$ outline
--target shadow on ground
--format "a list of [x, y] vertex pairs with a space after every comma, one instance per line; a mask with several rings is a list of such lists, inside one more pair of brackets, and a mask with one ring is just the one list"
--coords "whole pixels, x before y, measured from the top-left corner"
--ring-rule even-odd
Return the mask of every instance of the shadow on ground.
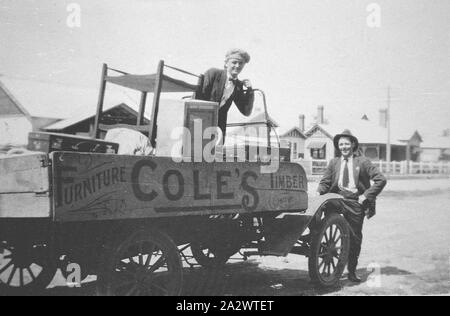
[[[184, 269], [184, 286], [182, 295], [187, 296], [306, 296], [329, 295], [338, 294], [344, 288], [360, 285], [348, 281], [345, 274], [338, 287], [325, 289], [317, 288], [310, 281], [308, 272], [303, 270], [287, 269], [274, 269], [262, 268], [257, 262], [247, 261], [246, 262], [230, 263], [221, 268], [215, 269], [208, 269], [197, 267]], [[61, 286], [48, 289], [39, 295], [52, 296], [92, 296], [96, 295], [96, 281], [84, 283], [81, 288], [72, 288]], [[381, 268], [381, 275], [411, 275], [411, 273], [391, 266]], [[357, 271], [363, 282], [367, 282], [371, 275], [376, 272], [362, 268]]]
[[[387, 267], [382, 267], [378, 272], [374, 269], [370, 270], [366, 268], [362, 268], [357, 270], [357, 274], [360, 278], [362, 280], [361, 284], [363, 284], [367, 282], [371, 276], [374, 276], [378, 273], [383, 276], [397, 276], [412, 275], [412, 273], [408, 271], [400, 269], [396, 267], [390, 266], [385, 266]], [[344, 276], [340, 283], [342, 288], [348, 287], [352, 287], [360, 285], [360, 283], [354, 283], [350, 281]]]
[[191, 296], [243, 296], [250, 295], [273, 296], [296, 295], [318, 295], [332, 292], [340, 289], [330, 289], [325, 292], [317, 290], [311, 282], [307, 271], [290, 269], [273, 269], [261, 268], [257, 262], [246, 261], [237, 263], [229, 264], [219, 269], [213, 269], [195, 268], [186, 270], [185, 277], [185, 283], [183, 295]]

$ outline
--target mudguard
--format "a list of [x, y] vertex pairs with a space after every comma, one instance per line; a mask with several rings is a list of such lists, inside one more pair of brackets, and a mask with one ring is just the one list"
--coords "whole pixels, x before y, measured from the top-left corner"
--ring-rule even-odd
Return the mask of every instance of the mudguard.
[[331, 200], [342, 200], [343, 196], [329, 192], [328, 194], [323, 195], [309, 199], [308, 203], [308, 207], [305, 211], [297, 213], [286, 213], [280, 214], [277, 218], [265, 223], [265, 235], [266, 241], [262, 249], [263, 254], [267, 255], [286, 256], [291, 250], [315, 217], [320, 219], [324, 208], [323, 207], [325, 203]]
[[329, 193], [315, 197], [309, 199], [308, 209], [302, 214], [304, 215], [314, 217], [314, 216], [318, 216], [320, 217], [325, 203], [331, 200], [341, 200], [345, 199], [341, 195], [334, 193]]

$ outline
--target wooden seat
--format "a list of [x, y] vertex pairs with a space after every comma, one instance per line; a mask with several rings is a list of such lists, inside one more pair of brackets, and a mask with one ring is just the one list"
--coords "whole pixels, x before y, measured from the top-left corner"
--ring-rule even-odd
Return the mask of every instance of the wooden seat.
[[[103, 64], [100, 89], [96, 114], [94, 125], [94, 137], [99, 139], [101, 130], [106, 131], [113, 128], [120, 127], [129, 128], [143, 133], [148, 136], [153, 147], [156, 148], [156, 140], [157, 120], [160, 96], [162, 92], [192, 92], [193, 99], [201, 90], [203, 83], [204, 75], [196, 75], [181, 69], [166, 65], [162, 59], [158, 64], [157, 70], [155, 74], [141, 75], [130, 74], [116, 69], [110, 68], [105, 64]], [[137, 125], [120, 124], [106, 125], [102, 123], [103, 104], [105, 93], [106, 83], [108, 82], [141, 92], [141, 96], [137, 121]], [[191, 84], [168, 76], [163, 73], [165, 67], [197, 78], [197, 84]], [[153, 93], [153, 104], [151, 118], [149, 126], [144, 124], [144, 116], [146, 104], [147, 93]], [[121, 74], [118, 76], [112, 76], [108, 75], [108, 70]]]

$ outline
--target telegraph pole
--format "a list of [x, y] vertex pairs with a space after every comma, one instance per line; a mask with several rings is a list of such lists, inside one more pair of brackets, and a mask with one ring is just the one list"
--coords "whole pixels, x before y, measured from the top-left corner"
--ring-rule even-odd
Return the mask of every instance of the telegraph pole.
[[387, 143], [386, 154], [387, 168], [387, 172], [390, 172], [391, 152], [391, 117], [390, 113], [391, 101], [391, 90], [390, 86], [388, 86], [387, 101], [387, 113], [386, 117], [387, 123]]

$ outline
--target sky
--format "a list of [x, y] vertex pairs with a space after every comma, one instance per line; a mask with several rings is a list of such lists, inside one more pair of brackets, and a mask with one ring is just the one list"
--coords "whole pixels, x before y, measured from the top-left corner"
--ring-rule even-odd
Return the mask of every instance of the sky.
[[305, 113], [307, 126], [313, 122], [319, 104], [325, 106], [325, 117], [332, 122], [350, 122], [366, 114], [371, 120], [378, 122], [379, 109], [387, 107], [387, 89], [391, 89], [391, 118], [393, 134], [402, 135], [418, 130], [425, 138], [437, 136], [450, 125], [450, 1], [446, 0], [328, 0], [97, 0], [59, 1], [41, 0], [0, 0], [0, 75], [12, 78], [58, 83], [63, 85], [98, 88], [102, 63], [132, 73], [154, 73], [158, 60], [199, 74], [211, 67], [222, 67], [225, 53], [229, 48], [239, 47], [247, 50], [252, 57], [239, 78], [252, 80], [252, 85], [265, 91], [270, 115], [286, 130], [298, 123], [298, 116]]

